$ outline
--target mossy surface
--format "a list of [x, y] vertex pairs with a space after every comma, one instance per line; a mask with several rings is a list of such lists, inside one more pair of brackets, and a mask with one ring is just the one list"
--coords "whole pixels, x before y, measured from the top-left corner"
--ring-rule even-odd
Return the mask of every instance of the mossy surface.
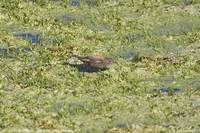
[[[41, 132], [55, 132], [100, 133], [104, 132], [109, 133], [156, 132], [200, 132], [200, 27], [200, 2], [196, 0], [104, 0], [11, 0], [0, 0], [0, 47], [0, 130], [3, 132]], [[67, 64], [66, 62], [81, 63], [71, 57], [73, 54], [80, 55], [100, 55], [112, 57], [116, 62], [114, 66], [108, 70], [100, 72], [83, 72], [78, 69]]]

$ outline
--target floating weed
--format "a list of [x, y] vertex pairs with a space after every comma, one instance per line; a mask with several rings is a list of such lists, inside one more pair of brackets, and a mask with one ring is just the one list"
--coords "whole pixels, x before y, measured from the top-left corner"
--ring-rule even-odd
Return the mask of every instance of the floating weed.
[[70, 115], [76, 116], [80, 114], [84, 115], [84, 114], [86, 115], [91, 113], [96, 109], [98, 108], [94, 107], [97, 105], [93, 102], [95, 101], [94, 97], [86, 96], [85, 96], [80, 99], [76, 97], [72, 96], [69, 95], [68, 97], [58, 98], [60, 99], [59, 102], [54, 103], [52, 100], [52, 106], [49, 107], [49, 111], [57, 114]]
[[[0, 129], [4, 132], [10, 132], [26, 128], [25, 132], [45, 131], [66, 132], [100, 133], [105, 132], [111, 133], [126, 132], [181, 132], [200, 131], [199, 123], [200, 119], [199, 114], [199, 104], [200, 86], [199, 81], [200, 49], [199, 2], [197, 1], [183, 0], [167, 1], [161, 0], [155, 1], [141, 0], [137, 1], [125, 0], [58, 0], [50, 1], [46, 0], [14, 1], [10, 2], [5, 0], [0, 0], [1, 7], [0, 28], [0, 68]], [[68, 65], [62, 63], [69, 59], [72, 54], [85, 55], [101, 54], [105, 56], [110, 55], [116, 59], [116, 66], [109, 70], [98, 72], [95, 70], [74, 64]], [[29, 46], [27, 42], [34, 44]]]
[[140, 42], [135, 44], [133, 49], [138, 53], [139, 57], [146, 57], [144, 58], [148, 57], [146, 58], [150, 57], [153, 57], [157, 55], [158, 55], [158, 53], [160, 52], [156, 51], [156, 49], [149, 44], [148, 43]]
[[24, 28], [20, 27], [22, 26], [18, 24], [14, 24], [10, 23], [12, 24], [8, 24], [5, 26], [5, 30], [9, 32], [10, 33], [14, 33], [12, 34], [19, 32], [23, 32], [24, 30]]
[[90, 105], [86, 103], [71, 102], [69, 103], [56, 103], [52, 106], [50, 110], [55, 113], [63, 113], [63, 115], [65, 114], [76, 115], [80, 114], [84, 113], [82, 114], [87, 114], [91, 112], [93, 109], [94, 108]]
[[[199, 31], [200, 27], [198, 24], [200, 22], [200, 18], [199, 20], [198, 17], [188, 16], [184, 16], [180, 14], [172, 14], [170, 15], [164, 15], [165, 17], [164, 19], [163, 17], [159, 25], [155, 25], [155, 27], [151, 32], [152, 35], [161, 36], [175, 36], [184, 35], [188, 33], [189, 32]], [[169, 18], [173, 17], [173, 19], [172, 20]]]
[[122, 52], [121, 57], [124, 58], [125, 60], [134, 61], [132, 62], [137, 62], [139, 59], [139, 55], [135, 52], [131, 51], [127, 51], [123, 53]]
[[93, 31], [107, 31], [107, 32], [111, 30], [111, 27], [109, 25], [103, 24], [88, 24], [87, 28], [88, 26], [88, 30], [89, 29]]
[[121, 13], [121, 16], [127, 21], [131, 21], [139, 19], [143, 17], [143, 12], [141, 11], [134, 11], [134, 13], [131, 9], [131, 11], [125, 11]]
[[82, 3], [86, 3], [89, 7], [97, 7], [99, 5], [99, 1], [97, 0], [81, 0], [84, 2]]
[[131, 43], [144, 39], [144, 36], [140, 34], [129, 34], [131, 35], [127, 35], [125, 38], [125, 40], [126, 40], [129, 42], [127, 43]]
[[58, 14], [56, 18], [56, 21], [60, 22], [64, 24], [69, 24], [73, 22], [78, 23], [84, 22], [85, 18], [84, 16], [79, 14], [66, 13], [64, 14]]
[[15, 58], [21, 53], [19, 52], [24, 52], [25, 50], [26, 49], [22, 50], [22, 48], [2, 48], [4, 47], [0, 48], [0, 57], [3, 58]]
[[[171, 75], [167, 75], [169, 76], [161, 76], [157, 78], [153, 78], [149, 80], [156, 82], [155, 83], [155, 84], [156, 85], [151, 87], [156, 88], [151, 91], [153, 92], [163, 94], [176, 94], [182, 92], [186, 92], [186, 93], [190, 91], [192, 91], [192, 93], [196, 92], [200, 86], [199, 81], [199, 76], [194, 76], [190, 78], [182, 79], [178, 79], [178, 77]], [[188, 89], [191, 88], [192, 88], [192, 90]]]
[[116, 52], [113, 52], [114, 56], [117, 57], [122, 58], [128, 61], [130, 61], [137, 62], [139, 59], [139, 54], [136, 52], [137, 51], [130, 47], [121, 47], [117, 49]]

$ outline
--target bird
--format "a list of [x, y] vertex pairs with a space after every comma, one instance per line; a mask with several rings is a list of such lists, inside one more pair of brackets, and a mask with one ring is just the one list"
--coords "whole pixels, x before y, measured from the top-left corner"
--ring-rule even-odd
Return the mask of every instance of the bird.
[[72, 57], [74, 57], [81, 61], [85, 67], [88, 67], [93, 68], [97, 70], [106, 70], [110, 68], [115, 62], [112, 58], [108, 57], [100, 56], [82, 56], [84, 57], [77, 55], [72, 55]]

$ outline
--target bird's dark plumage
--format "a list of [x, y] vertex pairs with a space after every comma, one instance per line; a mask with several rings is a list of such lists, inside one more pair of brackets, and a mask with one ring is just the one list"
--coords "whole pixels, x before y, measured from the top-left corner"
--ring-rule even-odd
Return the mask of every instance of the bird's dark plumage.
[[87, 56], [83, 57], [76, 55], [74, 55], [72, 56], [77, 58], [82, 62], [83, 62], [84, 65], [89, 67], [97, 69], [102, 70], [108, 69], [114, 62], [114, 60], [112, 58], [99, 56]]

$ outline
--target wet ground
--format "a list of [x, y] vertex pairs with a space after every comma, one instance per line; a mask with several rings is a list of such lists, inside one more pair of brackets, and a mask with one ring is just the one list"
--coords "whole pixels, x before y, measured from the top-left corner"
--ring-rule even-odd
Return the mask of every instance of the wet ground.
[[[199, 95], [200, 83], [200, 25], [199, 2], [194, 0], [172, 1], [161, 1], [152, 2], [140, 0], [141, 1], [121, 0], [107, 0], [103, 1], [97, 0], [74, 0], [64, 1], [58, 0], [50, 1], [46, 0], [42, 1], [26, 0], [28, 1], [0, 2], [0, 27], [1, 31], [0, 36], [0, 102], [2, 106], [0, 108], [0, 129], [6, 132], [13, 130], [35, 129], [43, 131], [51, 130], [94, 133], [109, 132], [176, 132], [197, 132], [200, 130], [199, 123], [200, 99]], [[101, 71], [84, 65], [72, 58], [73, 54], [84, 56], [87, 55], [100, 55], [113, 58], [116, 62], [113, 67], [105, 71]]]

